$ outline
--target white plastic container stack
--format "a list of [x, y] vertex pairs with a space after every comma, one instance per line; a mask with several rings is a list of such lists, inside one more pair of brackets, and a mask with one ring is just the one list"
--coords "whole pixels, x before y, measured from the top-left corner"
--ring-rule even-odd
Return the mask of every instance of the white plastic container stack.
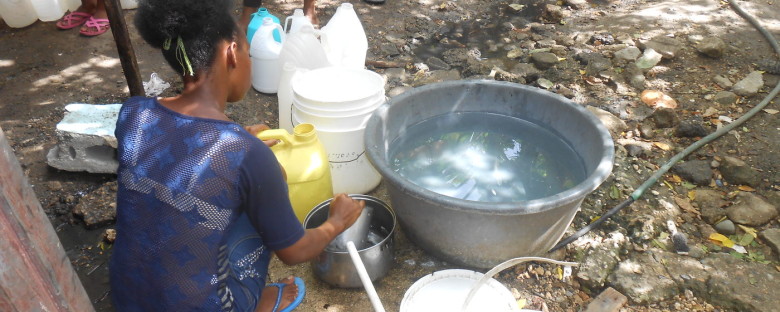
[[325, 26], [321, 29], [321, 41], [331, 65], [338, 66], [361, 69], [365, 67], [365, 62], [368, 46], [367, 38], [362, 25], [351, 3], [342, 3], [337, 9], [335, 13]]
[[[62, 17], [67, 10], [72, 9], [78, 8], [78, 4], [81, 2], [69, 0], [31, 0], [31, 3], [37, 15], [38, 19], [45, 22], [55, 21]], [[74, 2], [77, 3], [74, 8], [72, 4], [75, 3]]]
[[254, 34], [250, 46], [252, 86], [259, 92], [271, 94], [277, 93], [281, 72], [280, 55], [282, 44], [276, 41], [273, 36], [273, 30], [278, 29], [282, 34], [281, 38], [283, 43], [285, 38], [281, 25], [274, 23], [271, 18], [267, 17], [263, 19], [263, 23]]
[[333, 182], [333, 193], [364, 194], [370, 191], [379, 184], [381, 177], [366, 158], [363, 138], [366, 122], [376, 108], [385, 102], [384, 78], [370, 70], [349, 68], [337, 66], [330, 66], [298, 73], [294, 76], [291, 82], [293, 92], [292, 101], [292, 120], [294, 125], [301, 123], [310, 123], [315, 125], [318, 135], [328, 154]]
[[279, 110], [279, 127], [287, 130], [291, 132], [293, 127], [291, 118], [292, 92], [290, 81], [296, 72], [316, 69], [330, 66], [327, 58], [313, 27], [309, 24], [304, 24], [299, 30], [288, 35], [283, 42], [279, 58], [279, 62], [282, 66], [281, 75], [277, 92]]

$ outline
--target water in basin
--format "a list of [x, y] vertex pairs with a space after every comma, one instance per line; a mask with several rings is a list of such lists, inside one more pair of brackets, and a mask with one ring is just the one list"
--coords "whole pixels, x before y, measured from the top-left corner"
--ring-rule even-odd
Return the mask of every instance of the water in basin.
[[583, 181], [586, 175], [582, 160], [566, 142], [553, 132], [532, 122], [517, 118], [498, 114], [473, 112], [456, 112], [430, 118], [412, 126], [391, 145], [390, 155], [392, 169], [417, 185], [440, 194], [467, 200], [487, 202], [508, 202], [537, 199], [555, 194], [570, 188]]

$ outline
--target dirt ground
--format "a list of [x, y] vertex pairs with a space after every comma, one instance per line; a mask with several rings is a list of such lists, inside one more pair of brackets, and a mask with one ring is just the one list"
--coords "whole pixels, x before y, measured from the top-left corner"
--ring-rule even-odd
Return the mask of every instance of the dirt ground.
[[[110, 254], [110, 245], [102, 243], [104, 232], [111, 224], [89, 229], [71, 213], [72, 208], [86, 195], [116, 180], [116, 176], [61, 171], [46, 165], [46, 152], [57, 143], [54, 127], [62, 119], [65, 105], [72, 103], [108, 104], [121, 102], [129, 95], [111, 33], [90, 39], [78, 35], [77, 31], [58, 31], [52, 22], [39, 22], [21, 29], [13, 29], [0, 22], [0, 125], [8, 138], [43, 207], [49, 216], [97, 311], [113, 311], [109, 296], [107, 259]], [[571, 38], [596, 33], [628, 34], [639, 38], [670, 34], [680, 36], [693, 33], [718, 36], [728, 44], [726, 57], [719, 59], [701, 57], [689, 49], [647, 79], [647, 86], [666, 91], [678, 101], [680, 114], [685, 116], [700, 115], [710, 104], [702, 98], [712, 87], [712, 77], [720, 74], [740, 77], [755, 68], [755, 62], [773, 57], [769, 47], [758, 33], [721, 2], [702, 0], [616, 1], [596, 0], [554, 25], [554, 33]], [[437, 25], [462, 25], [468, 30], [461, 45], [480, 48], [487, 57], [507, 54], [500, 49], [492, 51], [489, 46], [501, 42], [498, 37], [506, 23], [519, 23], [509, 4], [524, 4], [534, 8], [523, 18], [539, 13], [532, 1], [441, 0], [388, 0], [384, 5], [370, 5], [362, 1], [352, 0], [369, 37], [369, 59], [400, 63], [405, 70], [454, 46], [435, 36], [410, 36], [410, 21], [428, 20]], [[759, 192], [769, 193], [780, 190], [780, 163], [776, 155], [780, 134], [780, 123], [775, 115], [761, 113], [746, 125], [740, 136], [727, 135], [696, 154], [704, 158], [725, 153], [738, 156], [762, 173]], [[575, 280], [565, 282], [552, 278], [555, 266], [541, 266], [541, 271], [525, 266], [496, 277], [516, 293], [530, 293], [544, 301], [551, 311], [582, 311], [601, 290], [581, 287]], [[455, 267], [431, 256], [406, 240], [402, 231], [396, 231], [395, 263], [389, 274], [375, 285], [387, 311], [397, 311], [406, 290], [418, 279], [431, 272]], [[369, 311], [371, 306], [363, 289], [342, 289], [329, 286], [312, 275], [308, 263], [288, 268], [277, 261], [272, 263], [270, 281], [289, 275], [301, 276], [307, 284], [308, 293], [300, 311]], [[574, 101], [605, 108], [621, 105], [627, 116], [619, 116], [634, 125], [650, 112], [638, 102], [636, 94], [619, 93], [608, 85], [583, 83], [576, 68], [562, 65], [556, 81], [574, 91]], [[143, 42], [132, 25], [134, 10], [125, 10], [125, 15], [142, 77], [146, 81], [153, 72], [174, 85], [162, 95], [174, 95], [181, 84], [158, 52]], [[228, 115], [242, 125], [265, 123], [276, 127], [276, 96], [250, 91], [245, 99], [229, 106]], [[688, 310], [710, 311], [717, 307], [699, 298], [686, 297], [649, 304], [629, 303], [622, 311]], [[780, 36], [780, 4], [776, 1], [742, 1], [743, 6], [775, 34]], [[765, 75], [765, 88], [755, 97], [744, 99], [744, 106], [723, 108], [736, 117], [757, 103], [777, 82], [778, 76]], [[279, 17], [290, 15], [300, 4], [297, 0], [267, 1], [265, 6]], [[331, 0], [319, 0], [318, 7], [321, 22], [324, 26], [340, 2]], [[371, 195], [390, 203], [381, 184]], [[572, 227], [577, 228], [596, 215], [577, 216]], [[395, 44], [400, 53], [385, 53], [388, 42]], [[389, 69], [369, 66], [373, 70], [384, 74]], [[521, 278], [526, 268], [534, 278]], [[110, 192], [102, 204], [109, 205], [112, 200]], [[685, 310], [674, 304], [685, 300]], [[406, 85], [397, 81], [388, 88]], [[654, 154], [660, 158], [668, 158], [670, 154]], [[533, 292], [540, 285], [545, 285], [540, 292]], [[682, 146], [693, 141], [675, 142]], [[771, 261], [777, 266], [777, 254]]]

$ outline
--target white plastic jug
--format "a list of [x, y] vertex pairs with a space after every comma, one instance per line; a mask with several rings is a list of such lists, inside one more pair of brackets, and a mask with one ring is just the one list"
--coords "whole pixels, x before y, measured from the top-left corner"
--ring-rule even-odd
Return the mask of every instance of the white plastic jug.
[[297, 32], [289, 34], [282, 45], [282, 49], [280, 53], [280, 65], [289, 62], [299, 69], [308, 69], [310, 70], [330, 66], [327, 56], [319, 39], [312, 25], [303, 25]]
[[38, 17], [30, 0], [0, 0], [0, 15], [7, 25], [14, 28], [18, 28], [25, 27], [35, 22]]
[[279, 128], [287, 130], [288, 132], [292, 132], [293, 127], [291, 105], [292, 107], [293, 89], [292, 91], [291, 81], [297, 72], [297, 69], [293, 63], [289, 62], [285, 62], [283, 65], [277, 92], [278, 104], [278, 114]]
[[292, 34], [298, 32], [304, 25], [308, 25], [313, 27], [311, 23], [308, 18], [304, 14], [303, 9], [295, 9], [292, 16], [286, 17], [284, 25], [284, 29], [289, 33], [287, 34]]
[[32, 0], [31, 3], [37, 15], [40, 20], [45, 22], [54, 21], [60, 19], [69, 8], [69, 0]]
[[259, 92], [272, 94], [277, 92], [281, 73], [280, 54], [282, 48], [282, 44], [274, 40], [273, 32], [277, 28], [281, 34], [282, 43], [285, 39], [284, 32], [280, 24], [274, 23], [270, 17], [263, 18], [263, 23], [254, 34], [250, 47], [250, 53], [252, 64], [251, 72], [252, 80], [252, 86]]
[[360, 69], [365, 68], [365, 61], [368, 47], [368, 43], [366, 35], [362, 25], [351, 3], [343, 3], [337, 8], [336, 12], [328, 22], [327, 25], [322, 28], [321, 35], [322, 44], [330, 63], [334, 66], [341, 66]]

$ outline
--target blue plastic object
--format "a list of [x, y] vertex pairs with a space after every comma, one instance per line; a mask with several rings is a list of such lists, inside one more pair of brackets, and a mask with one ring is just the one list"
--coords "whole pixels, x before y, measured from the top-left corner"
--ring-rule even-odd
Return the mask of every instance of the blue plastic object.
[[[247, 31], [247, 39], [250, 44], [254, 35], [257, 30], [262, 24], [262, 20], [266, 17], [270, 17], [274, 23], [281, 25], [279, 18], [271, 14], [267, 9], [268, 8], [260, 7], [257, 12], [253, 13]], [[274, 30], [273, 34], [274, 36], [274, 40], [281, 43], [281, 36], [278, 30]]]

